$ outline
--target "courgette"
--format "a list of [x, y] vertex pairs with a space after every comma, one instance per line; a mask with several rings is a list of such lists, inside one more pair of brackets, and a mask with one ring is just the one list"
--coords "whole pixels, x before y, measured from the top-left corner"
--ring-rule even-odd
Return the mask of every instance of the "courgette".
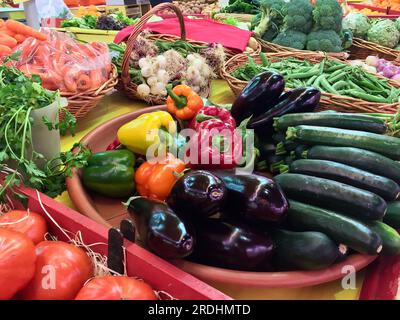
[[383, 222], [387, 224], [396, 229], [400, 229], [400, 201], [394, 201], [396, 202], [392, 202], [388, 203], [388, 208], [387, 212], [383, 218]]
[[388, 256], [395, 256], [400, 254], [400, 235], [395, 229], [388, 225], [382, 222], [378, 221], [367, 222], [367, 225], [370, 229], [378, 234], [382, 240], [383, 248], [381, 254]]
[[362, 219], [369, 220], [377, 220], [382, 218], [385, 214], [387, 210], [387, 204], [381, 197], [373, 193], [338, 182], [322, 178], [299, 174], [287, 173], [274, 176], [274, 179], [279, 185], [287, 196], [298, 201], [304, 201], [313, 205], [319, 206]]
[[274, 119], [274, 127], [276, 131], [286, 131], [288, 127], [292, 127], [300, 125], [312, 125], [324, 127], [330, 127], [370, 132], [374, 133], [383, 134], [387, 132], [387, 125], [383, 119], [367, 115], [359, 114], [337, 113], [339, 112], [329, 113], [320, 113], [311, 113], [289, 114]]
[[388, 201], [396, 200], [400, 194], [400, 187], [397, 183], [390, 179], [376, 175], [360, 169], [336, 162], [325, 160], [303, 159], [292, 162], [289, 166], [289, 172], [303, 174], [332, 180], [375, 193]]
[[303, 153], [303, 158], [314, 159], [329, 160], [342, 163], [391, 179], [400, 185], [400, 163], [374, 152], [351, 147], [340, 147], [318, 146], [314, 146]]
[[327, 236], [320, 232], [309, 231], [307, 232], [296, 232], [278, 229], [272, 233], [272, 236], [275, 247], [273, 258], [273, 265], [281, 270], [314, 270], [327, 268], [335, 262], [339, 256], [339, 246]]
[[337, 213], [333, 211], [328, 210], [298, 202], [293, 200], [289, 200], [290, 207], [286, 222], [292, 229], [300, 231], [317, 231], [325, 234], [338, 243], [342, 243], [355, 250], [364, 254], [375, 255], [381, 252], [382, 248], [382, 241], [379, 235], [362, 222], [356, 220]]
[[306, 144], [317, 145], [339, 146], [346, 147], [354, 147], [368, 150], [380, 153], [394, 160], [400, 160], [400, 138], [388, 136], [367, 132], [334, 128], [300, 125], [302, 126], [291, 127], [287, 128], [286, 140], [295, 140]]

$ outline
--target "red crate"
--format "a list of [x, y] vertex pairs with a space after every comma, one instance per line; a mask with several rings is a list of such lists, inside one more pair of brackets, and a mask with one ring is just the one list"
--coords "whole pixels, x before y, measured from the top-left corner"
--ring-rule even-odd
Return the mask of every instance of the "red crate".
[[[231, 300], [233, 299], [203, 282], [181, 270], [173, 265], [133, 243], [125, 240], [127, 275], [138, 277], [145, 281], [158, 291], [163, 291], [175, 298], [181, 300]], [[80, 231], [82, 235], [82, 239], [85, 244], [99, 244], [91, 247], [92, 250], [101, 254], [106, 255], [107, 251], [108, 230], [103, 226], [93, 221], [77, 212], [34, 190], [26, 188], [21, 188], [20, 192], [28, 197], [28, 208], [33, 211], [43, 215], [46, 219], [48, 223], [50, 233], [55, 236], [60, 240], [67, 241], [66, 237], [55, 224], [54, 221], [62, 228], [74, 234]], [[23, 209], [22, 205], [18, 203], [14, 203], [15, 209]], [[52, 219], [47, 216], [45, 210], [49, 213]]]
[[400, 18], [400, 12], [398, 11], [392, 10], [389, 8], [387, 9], [374, 6], [367, 5], [363, 4], [351, 4], [350, 7], [352, 7], [356, 9], [362, 9], [366, 8], [370, 9], [374, 11], [382, 12], [382, 15], [368, 15], [369, 18], [378, 18], [397, 19], [399, 16]]

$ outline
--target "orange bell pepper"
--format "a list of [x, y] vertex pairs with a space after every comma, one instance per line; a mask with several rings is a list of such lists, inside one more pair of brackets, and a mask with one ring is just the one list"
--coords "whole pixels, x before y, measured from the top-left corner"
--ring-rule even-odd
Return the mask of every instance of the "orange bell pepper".
[[179, 178], [179, 173], [182, 173], [185, 169], [185, 164], [180, 159], [176, 158], [171, 154], [168, 155], [163, 163], [155, 163], [145, 162], [135, 171], [135, 178], [136, 188], [139, 194], [153, 199], [164, 201], [170, 193], [175, 183]]
[[178, 118], [182, 120], [191, 120], [204, 105], [203, 101], [199, 95], [195, 92], [187, 85], [178, 85], [173, 88], [171, 86], [167, 86], [166, 89], [168, 93], [167, 103], [166, 101], [168, 111], [173, 114]]

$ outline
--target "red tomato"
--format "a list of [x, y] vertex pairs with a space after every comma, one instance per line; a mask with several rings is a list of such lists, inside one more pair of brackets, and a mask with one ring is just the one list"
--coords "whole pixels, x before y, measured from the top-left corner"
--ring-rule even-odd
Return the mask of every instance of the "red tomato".
[[93, 276], [93, 267], [91, 261], [85, 251], [71, 244], [59, 241], [44, 241], [36, 245], [36, 254], [37, 258], [36, 267], [36, 271], [33, 279], [21, 293], [21, 298], [27, 300], [69, 300], [74, 299], [77, 294], [87, 280]]
[[79, 292], [75, 299], [78, 300], [157, 300], [157, 297], [150, 286], [144, 282], [136, 279], [124, 276], [106, 276], [102, 277], [96, 278], [88, 282]]
[[36, 258], [35, 251], [35, 247], [32, 241], [27, 236], [15, 231], [0, 228], [0, 300], [5, 300], [10, 299], [20, 290], [26, 286], [33, 277], [35, 272], [35, 264]]
[[0, 228], [4, 228], [14, 230], [20, 232], [24, 234], [29, 238], [36, 244], [44, 240], [44, 237], [47, 232], [47, 227], [45, 219], [39, 214], [34, 212], [20, 211], [18, 210], [14, 210], [0, 216]]

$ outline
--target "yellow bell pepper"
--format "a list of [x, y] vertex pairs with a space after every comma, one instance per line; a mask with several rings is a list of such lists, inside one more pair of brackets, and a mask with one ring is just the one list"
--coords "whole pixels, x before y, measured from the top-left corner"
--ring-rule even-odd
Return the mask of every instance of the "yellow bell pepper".
[[160, 137], [162, 134], [161, 130], [171, 135], [175, 134], [177, 129], [176, 124], [172, 116], [167, 111], [158, 111], [154, 112], [143, 114], [119, 128], [117, 135], [120, 142], [122, 144], [135, 153], [142, 155], [146, 155], [146, 151], [150, 146], [155, 145], [159, 146], [163, 142]]

